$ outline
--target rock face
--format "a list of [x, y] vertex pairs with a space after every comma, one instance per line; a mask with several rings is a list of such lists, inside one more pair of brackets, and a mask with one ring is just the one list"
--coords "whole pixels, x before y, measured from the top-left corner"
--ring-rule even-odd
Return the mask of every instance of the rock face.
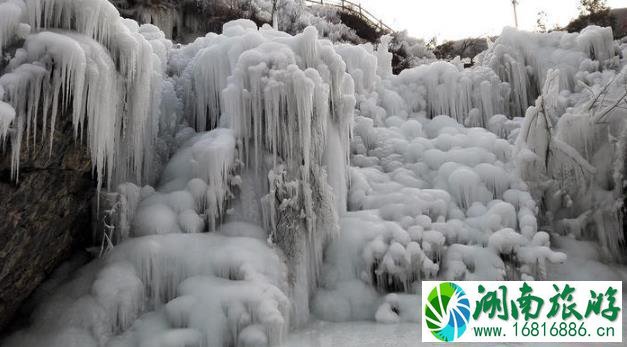
[[259, 18], [253, 9], [244, 2], [231, 2], [184, 0], [110, 0], [116, 7], [123, 17], [133, 19], [142, 24], [153, 24], [160, 28], [165, 34], [167, 38], [179, 43], [189, 43], [209, 32], [221, 33], [223, 24], [229, 21], [242, 18], [247, 18], [254, 21], [259, 26], [268, 22]]
[[38, 129], [38, 141], [36, 145], [32, 145], [32, 136], [29, 140], [30, 146], [26, 149], [26, 141], [23, 141], [19, 179], [18, 183], [10, 179], [11, 163], [10, 145], [0, 155], [0, 330], [4, 330], [11, 322], [20, 305], [45, 278], [53, 270], [79, 248], [84, 248], [91, 236], [91, 200], [95, 193], [95, 184], [91, 178], [91, 164], [87, 147], [75, 142], [70, 117], [59, 116], [52, 151], [49, 152], [49, 137], [41, 141], [41, 129]]

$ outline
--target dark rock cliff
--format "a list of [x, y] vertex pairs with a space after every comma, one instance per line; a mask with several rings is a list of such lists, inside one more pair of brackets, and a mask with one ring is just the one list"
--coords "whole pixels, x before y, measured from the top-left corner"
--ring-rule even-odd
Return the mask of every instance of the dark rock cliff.
[[95, 186], [91, 174], [91, 164], [86, 146], [75, 142], [70, 118], [61, 115], [57, 121], [52, 150], [49, 153], [49, 139], [41, 140], [34, 146], [30, 137], [30, 147], [22, 146], [19, 182], [11, 179], [11, 162], [10, 145], [0, 155], [0, 331], [11, 324], [14, 316], [21, 304], [54, 269], [77, 250], [85, 247], [91, 236], [91, 200], [95, 193]]

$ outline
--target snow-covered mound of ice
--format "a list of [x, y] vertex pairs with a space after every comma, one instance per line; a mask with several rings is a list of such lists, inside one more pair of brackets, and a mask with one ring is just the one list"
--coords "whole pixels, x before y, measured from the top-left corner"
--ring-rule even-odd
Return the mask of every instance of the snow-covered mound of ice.
[[208, 133], [197, 135], [186, 141], [172, 158], [162, 173], [160, 186], [157, 191], [148, 185], [141, 189], [130, 182], [119, 186], [110, 214], [114, 218], [116, 226], [115, 234], [110, 237], [118, 242], [130, 236], [139, 236], [169, 233], [192, 233], [203, 232], [207, 228], [214, 232], [217, 222], [222, 219], [228, 201], [232, 195], [230, 187], [231, 172], [235, 167], [235, 139], [229, 129], [217, 129]]
[[[358, 104], [351, 146], [351, 175], [347, 214], [342, 218], [340, 236], [327, 248], [321, 286], [313, 302], [313, 309], [321, 318], [335, 321], [370, 319], [391, 322], [412, 318], [416, 299], [400, 296], [392, 298], [382, 295], [389, 292], [416, 293], [422, 279], [443, 278], [451, 280], [533, 278], [546, 278], [547, 263], [565, 261], [565, 254], [550, 251], [549, 234], [539, 230], [535, 216], [538, 209], [526, 185], [516, 174], [512, 156], [514, 144], [482, 128], [467, 128], [451, 117], [437, 114], [438, 110], [446, 111], [468, 125], [491, 126], [504, 137], [519, 130], [520, 120], [510, 121], [494, 112], [501, 111], [510, 88], [489, 69], [481, 67], [460, 71], [454, 65], [441, 62], [406, 70], [399, 76], [392, 76], [377, 68], [375, 53], [366, 46], [361, 51], [365, 58], [348, 60], [347, 69], [358, 83]], [[359, 49], [340, 46], [340, 51], [356, 54]]]
[[231, 345], [254, 346], [276, 344], [287, 331], [290, 307], [289, 301], [285, 295], [287, 283], [284, 261], [262, 241], [249, 238], [228, 237], [215, 233], [210, 234], [160, 235], [132, 239], [120, 245], [105, 257], [83, 268], [37, 309], [33, 323], [29, 329], [17, 333], [5, 342], [7, 346], [118, 346], [170, 346], [177, 345], [198, 346], [224, 346]]
[[200, 131], [220, 126], [232, 128], [238, 144], [238, 158], [242, 165], [240, 177], [262, 176], [261, 180], [245, 180], [243, 184], [255, 184], [254, 193], [243, 204], [259, 213], [244, 212], [240, 215], [256, 215], [254, 222], [262, 225], [269, 233], [269, 239], [280, 247], [289, 259], [290, 273], [295, 283], [291, 297], [298, 301], [295, 322], [307, 321], [309, 295], [316, 286], [323, 249], [329, 238], [337, 232], [337, 216], [345, 210], [348, 173], [349, 134], [354, 110], [354, 85], [343, 60], [330, 41], [319, 40], [317, 30], [310, 26], [300, 34], [291, 36], [265, 26], [260, 29], [251, 21], [239, 20], [225, 24], [222, 35], [210, 34], [179, 50], [172, 52], [171, 67], [180, 73], [179, 93], [184, 101], [188, 122]]
[[[373, 127], [371, 118], [357, 117], [353, 145], [353, 163], [359, 166], [352, 169], [349, 205], [350, 212], [342, 219], [342, 234], [327, 250], [322, 286], [313, 307], [323, 319], [338, 320], [373, 319], [377, 293], [398, 292], [416, 293], [421, 279], [443, 278], [451, 280], [533, 278], [545, 278], [547, 263], [564, 261], [566, 255], [549, 250], [549, 234], [538, 230], [535, 215], [537, 208], [524, 183], [513, 173], [512, 144], [481, 128], [464, 128], [447, 116], [439, 116], [431, 120], [420, 117], [398, 122], [390, 127]], [[406, 307], [397, 305], [396, 312], [401, 315], [412, 310], [412, 304], [409, 300]], [[368, 145], [364, 145], [364, 138], [370, 138]], [[338, 312], [340, 307], [346, 307], [346, 312]], [[356, 288], [362, 288], [357, 299]]]
[[611, 27], [604, 28], [591, 26], [586, 28], [580, 33], [569, 33], [558, 31], [543, 33], [520, 31], [513, 28], [505, 28], [502, 33], [492, 45], [484, 52], [478, 55], [477, 60], [480, 65], [487, 66], [493, 69], [502, 81], [509, 83], [512, 91], [509, 104], [512, 116], [522, 116], [529, 105], [533, 104], [536, 98], [541, 94], [549, 69], [559, 69], [559, 90], [566, 90], [573, 91], [577, 85], [581, 73], [600, 71], [618, 65], [618, 47], [615, 47]]
[[230, 181], [235, 158], [235, 138], [229, 129], [217, 129], [207, 133], [195, 135], [184, 143], [165, 168], [160, 186], [156, 190], [149, 186], [140, 188], [128, 182], [120, 186], [110, 216], [115, 218], [115, 233], [106, 237], [117, 244], [109, 253], [82, 269], [43, 303], [35, 313], [33, 323], [28, 330], [18, 333], [7, 341], [8, 346], [96, 346], [104, 345], [115, 346], [169, 345], [220, 346], [233, 345], [252, 346], [275, 345], [283, 339], [289, 327], [291, 306], [287, 296], [288, 286], [285, 261], [279, 253], [257, 236], [259, 227], [243, 222], [220, 225], [217, 232], [204, 234], [208, 224], [213, 231], [231, 194]]
[[510, 93], [510, 87], [501, 81], [491, 69], [479, 66], [468, 69], [463, 69], [450, 63], [440, 61], [428, 65], [424, 65], [411, 69], [402, 71], [397, 80], [392, 81], [392, 87], [402, 98], [407, 105], [408, 114], [424, 111], [429, 118], [444, 114], [448, 115], [464, 125], [471, 127], [486, 127], [489, 118], [495, 114], [510, 113], [506, 102]]
[[528, 109], [519, 135], [515, 153], [516, 165], [521, 177], [529, 183], [533, 197], [544, 202], [544, 208], [538, 216], [556, 232], [578, 238], [597, 240], [608, 260], [621, 260], [622, 247], [625, 242], [623, 230], [623, 188], [626, 129], [625, 118], [627, 114], [623, 105], [627, 99], [627, 68], [623, 68], [622, 73], [611, 70], [586, 74], [584, 88], [570, 95], [559, 91], [558, 85], [559, 70], [550, 70], [542, 93], [533, 106]]

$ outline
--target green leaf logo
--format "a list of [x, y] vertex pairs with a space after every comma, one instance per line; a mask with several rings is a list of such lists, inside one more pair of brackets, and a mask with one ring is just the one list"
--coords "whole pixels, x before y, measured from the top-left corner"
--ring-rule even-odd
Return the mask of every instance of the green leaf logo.
[[455, 283], [448, 282], [444, 282], [433, 288], [428, 297], [423, 308], [424, 310], [425, 323], [433, 335], [441, 341], [450, 342], [462, 336], [466, 329], [470, 316], [470, 310], [469, 301], [463, 289]]

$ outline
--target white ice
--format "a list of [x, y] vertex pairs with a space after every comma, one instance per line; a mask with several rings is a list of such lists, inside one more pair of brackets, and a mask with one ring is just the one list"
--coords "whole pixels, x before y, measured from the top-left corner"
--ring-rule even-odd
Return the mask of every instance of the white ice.
[[[419, 65], [393, 76], [388, 46], [399, 43], [386, 36], [375, 46], [332, 42], [351, 34], [344, 27], [323, 21], [316, 10], [281, 2], [274, 27], [299, 34], [293, 35], [245, 19], [225, 23], [222, 34], [209, 33], [182, 47], [166, 39], [175, 20], [167, 13], [146, 14], [165, 29], [121, 18], [114, 6], [106, 0], [11, 0], [0, 2], [0, 47], [11, 59], [0, 77], [0, 143], [12, 151], [13, 177], [19, 179], [20, 148], [44, 144], [51, 150], [55, 126], [64, 117], [71, 117], [75, 137], [88, 145], [98, 186], [107, 188], [99, 198], [101, 256], [64, 278], [55, 278], [39, 298], [30, 326], [8, 337], [8, 346], [263, 346], [284, 343], [290, 330], [306, 328], [287, 340], [288, 344], [325, 342], [346, 344], [380, 343], [379, 336], [395, 335], [397, 345], [418, 341], [420, 297], [416, 295], [423, 279], [471, 280], [476, 279], [625, 279], [624, 265], [617, 265], [625, 242], [622, 230], [623, 179], [626, 135], [624, 107], [627, 63], [609, 28], [589, 27], [579, 33], [529, 33], [509, 28], [476, 59], [478, 65], [464, 69], [458, 61], [420, 61]], [[255, 1], [261, 15], [269, 18], [268, 1]], [[295, 23], [278, 20], [297, 13], [304, 15]], [[421, 56], [423, 46], [417, 42], [408, 49]], [[341, 323], [356, 320], [382, 323]]]

